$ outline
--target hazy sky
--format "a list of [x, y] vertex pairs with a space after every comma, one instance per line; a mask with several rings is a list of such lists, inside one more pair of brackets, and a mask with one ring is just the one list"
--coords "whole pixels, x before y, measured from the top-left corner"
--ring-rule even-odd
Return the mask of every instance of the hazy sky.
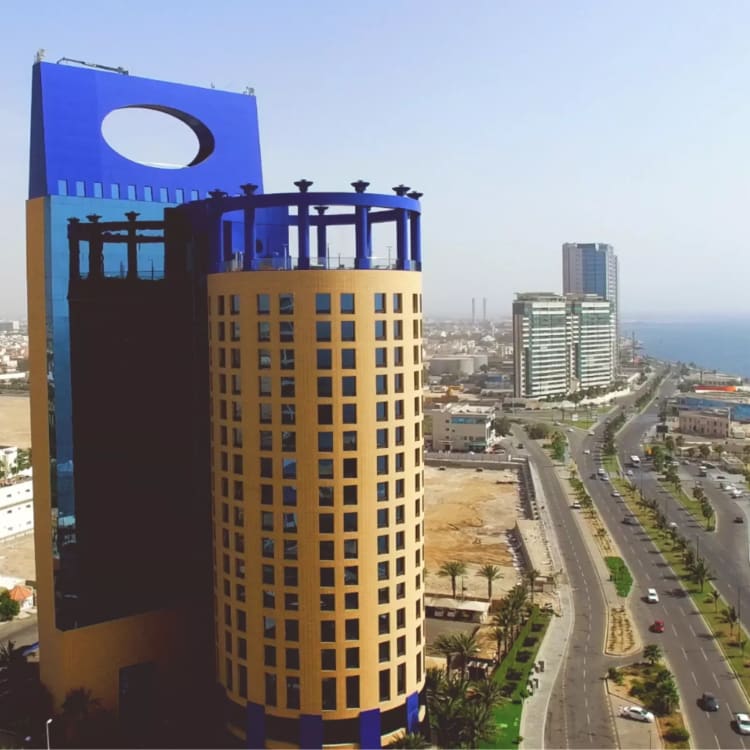
[[27, 190], [30, 77], [34, 53], [44, 47], [51, 62], [63, 56], [128, 68], [132, 74], [241, 91], [250, 84], [258, 96], [266, 191], [285, 191], [301, 176], [314, 180], [316, 189], [347, 189], [352, 179], [368, 179], [373, 191], [384, 192], [402, 182], [422, 191], [425, 312], [470, 315], [471, 297], [487, 297], [489, 315], [508, 315], [514, 291], [561, 290], [561, 245], [565, 240], [613, 243], [620, 259], [622, 314], [750, 313], [748, 234], [750, 174], [750, 2], [613, 2], [564, 0], [501, 2], [327, 0], [215, 0], [211, 2], [160, 0], [118, 2], [42, 0], [34, 3], [3, 2], [1, 129], [5, 150], [0, 177], [0, 316], [19, 315], [25, 310], [24, 202]]

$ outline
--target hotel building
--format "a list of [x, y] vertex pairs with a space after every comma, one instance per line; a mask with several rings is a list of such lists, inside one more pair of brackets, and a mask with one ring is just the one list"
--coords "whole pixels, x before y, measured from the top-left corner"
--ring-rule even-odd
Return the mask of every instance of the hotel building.
[[[303, 179], [290, 194], [263, 194], [255, 97], [153, 81], [82, 67], [36, 63], [33, 82], [31, 176], [27, 211], [34, 479], [42, 679], [59, 707], [70, 689], [85, 686], [142, 738], [171, 706], [175, 715], [201, 711], [218, 683], [227, 730], [248, 747], [378, 747], [397, 731], [416, 730], [424, 714], [422, 346], [420, 195], [399, 184], [392, 195], [367, 193], [362, 180], [341, 193], [318, 193]], [[174, 116], [194, 130], [199, 149], [184, 169], [167, 170], [126, 160], [103, 140], [100, 124], [109, 111], [140, 106]], [[396, 258], [374, 253], [371, 228], [392, 228]], [[327, 229], [349, 229], [349, 252], [330, 254]]]

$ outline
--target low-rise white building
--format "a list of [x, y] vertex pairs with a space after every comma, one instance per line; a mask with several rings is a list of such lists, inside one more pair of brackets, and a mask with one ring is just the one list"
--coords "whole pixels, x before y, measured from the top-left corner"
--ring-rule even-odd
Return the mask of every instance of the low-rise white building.
[[31, 532], [34, 527], [33, 504], [33, 482], [29, 479], [22, 479], [17, 481], [0, 484], [0, 540]]
[[495, 412], [494, 407], [473, 405], [461, 403], [447, 404], [443, 409], [431, 411], [432, 423], [432, 442], [434, 450], [445, 450], [461, 452], [483, 452], [490, 443]]

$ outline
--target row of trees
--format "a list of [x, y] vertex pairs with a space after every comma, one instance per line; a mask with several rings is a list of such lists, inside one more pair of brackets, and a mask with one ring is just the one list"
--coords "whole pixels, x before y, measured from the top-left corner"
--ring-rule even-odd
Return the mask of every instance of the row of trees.
[[[458, 560], [444, 562], [438, 570], [438, 576], [450, 578], [452, 590], [452, 596], [455, 600], [457, 592], [457, 579], [466, 575], [468, 571], [466, 563]], [[487, 582], [487, 598], [491, 601], [493, 597], [493, 582], [502, 578], [502, 571], [500, 567], [490, 563], [482, 565], [476, 572], [476, 575], [485, 578]], [[541, 576], [538, 570], [532, 568], [524, 573], [524, 579], [528, 586], [531, 593], [531, 602], [533, 603], [535, 581]]]

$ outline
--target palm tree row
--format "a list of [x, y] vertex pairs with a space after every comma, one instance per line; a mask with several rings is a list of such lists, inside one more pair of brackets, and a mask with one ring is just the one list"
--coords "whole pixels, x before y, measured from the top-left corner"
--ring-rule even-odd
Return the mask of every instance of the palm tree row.
[[[440, 577], [447, 577], [451, 579], [452, 595], [455, 600], [456, 597], [456, 584], [457, 578], [467, 575], [467, 565], [462, 561], [454, 560], [443, 563], [437, 572]], [[493, 590], [493, 582], [503, 577], [500, 566], [488, 563], [480, 567], [476, 575], [483, 577], [487, 580], [488, 590], [487, 597], [491, 602]]]
[[443, 634], [436, 639], [433, 645], [434, 649], [446, 657], [446, 674], [450, 676], [454, 656], [459, 657], [461, 675], [461, 679], [466, 679], [466, 670], [469, 660], [479, 652], [479, 647], [474, 635], [470, 635], [466, 633], [452, 634]]
[[510, 590], [508, 594], [502, 601], [493, 618], [494, 629], [493, 633], [497, 644], [498, 662], [508, 651], [510, 646], [517, 637], [520, 630], [528, 617], [528, 591], [525, 583], [519, 583]]
[[493, 737], [495, 732], [493, 709], [503, 701], [500, 686], [490, 678], [472, 682], [458, 676], [445, 675], [441, 670], [430, 669], [427, 673], [427, 708], [430, 726], [437, 746], [443, 748], [474, 748]]

